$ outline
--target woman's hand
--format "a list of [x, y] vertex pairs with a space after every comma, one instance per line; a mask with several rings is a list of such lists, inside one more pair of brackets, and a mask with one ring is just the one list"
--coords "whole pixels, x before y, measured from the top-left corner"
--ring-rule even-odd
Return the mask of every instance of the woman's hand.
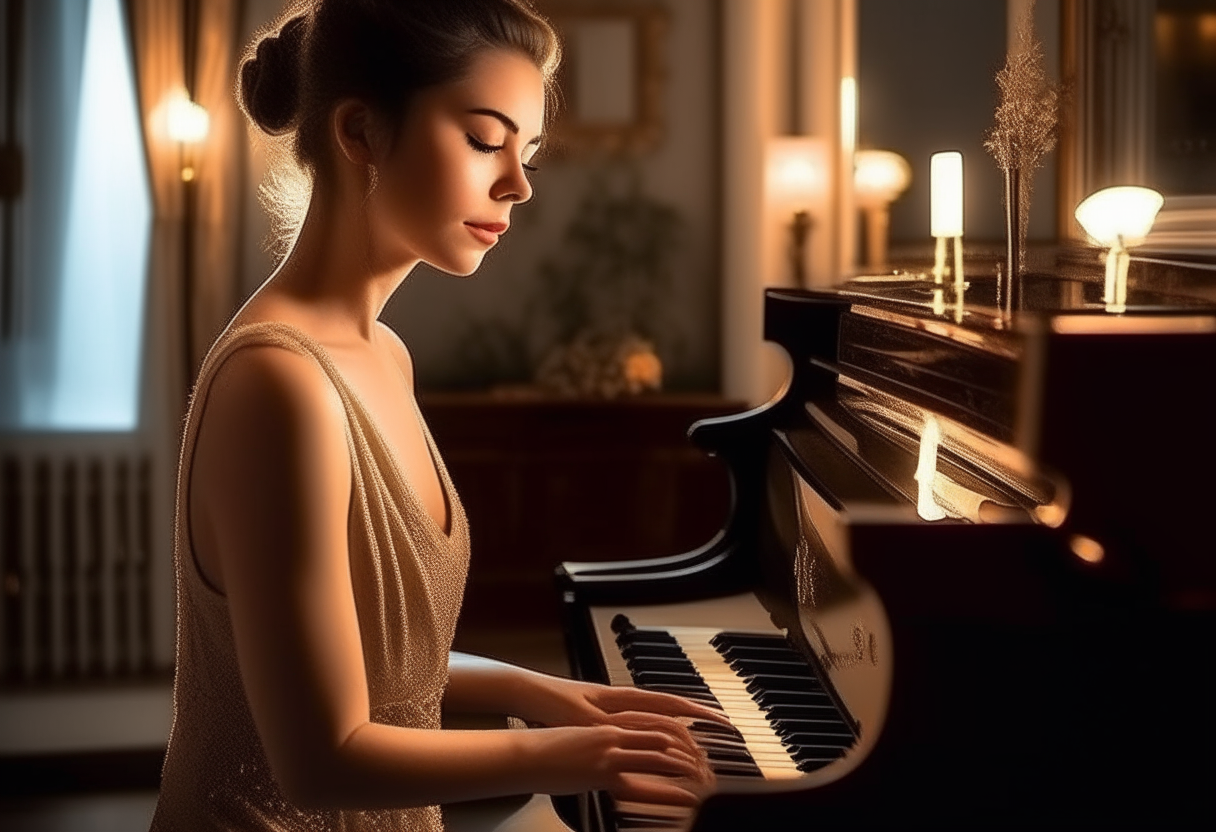
[[550, 726], [588, 726], [610, 724], [622, 724], [619, 718], [622, 714], [645, 714], [676, 718], [708, 720], [729, 724], [729, 720], [719, 711], [671, 694], [648, 691], [632, 687], [599, 685], [557, 677], [538, 675], [530, 686], [520, 709], [528, 712], [516, 714], [526, 720]]
[[620, 724], [556, 729], [539, 731], [534, 735], [542, 742], [541, 757], [550, 763], [551, 793], [558, 794], [605, 789], [618, 800], [694, 806], [709, 793], [714, 779], [703, 754], [687, 732], [670, 730], [672, 725], [682, 727], [673, 720], [653, 714], [627, 712], [616, 715]]

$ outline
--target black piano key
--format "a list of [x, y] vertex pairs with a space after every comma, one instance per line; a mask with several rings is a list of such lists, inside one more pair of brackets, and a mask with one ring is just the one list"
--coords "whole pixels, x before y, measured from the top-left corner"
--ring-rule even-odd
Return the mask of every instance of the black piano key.
[[818, 685], [818, 680], [812, 668], [804, 661], [800, 662], [747, 659], [737, 659], [727, 663], [740, 674], [746, 676], [761, 674], [784, 675], [807, 679]]
[[801, 719], [834, 719], [839, 723], [839, 712], [834, 704], [826, 705], [803, 705], [781, 704], [767, 707], [763, 709], [765, 715], [769, 717], [770, 721], [796, 720]]
[[658, 630], [635, 630], [620, 633], [616, 639], [618, 646], [641, 644], [678, 645], [678, 641], [667, 632]]
[[710, 762], [729, 762], [750, 763], [754, 764], [754, 760], [749, 752], [744, 747], [710, 746], [706, 746], [702, 748]]
[[711, 761], [710, 768], [713, 773], [719, 776], [752, 777], [763, 778], [763, 774], [754, 762]]
[[689, 660], [684, 659], [661, 657], [634, 657], [626, 659], [626, 665], [632, 671], [638, 672], [648, 670], [696, 674], [695, 668]]
[[822, 689], [817, 680], [804, 677], [758, 673], [750, 676], [745, 683], [746, 690], [754, 696], [769, 690], [776, 691], [796, 692], [801, 691], [816, 691]]
[[641, 684], [637, 686], [652, 691], [669, 693], [691, 699], [720, 711], [721, 706], [717, 699], [703, 684], [695, 687], [680, 684], [658, 683], [656, 684]]
[[805, 662], [805, 657], [791, 648], [785, 646], [763, 647], [732, 646], [717, 651], [727, 659], [739, 658], [744, 659], [753, 659], [786, 658]]
[[782, 635], [771, 635], [747, 633], [722, 632], [712, 637], [710, 642], [715, 648], [722, 649], [733, 646], [766, 647], [790, 647], [789, 643], [786, 637]]
[[689, 730], [695, 733], [712, 734], [742, 738], [741, 733], [732, 725], [727, 725], [706, 720], [698, 720], [691, 722], [688, 726]]
[[838, 746], [842, 748], [852, 745], [852, 733], [835, 729], [829, 725], [820, 727], [803, 727], [803, 729], [792, 731], [778, 731], [777, 736], [789, 746]]
[[825, 691], [783, 691], [767, 690], [753, 696], [753, 698], [762, 709], [770, 706], [788, 704], [826, 704], [835, 706], [830, 696]]
[[643, 670], [632, 674], [636, 684], [644, 686], [660, 684], [678, 685], [707, 692], [711, 692], [700, 676], [695, 673], [648, 670]]
[[636, 629], [628, 617], [622, 614], [616, 614], [612, 619], [610, 623], [611, 629], [618, 634]]
[[620, 650], [621, 654], [626, 658], [642, 656], [647, 657], [657, 657], [688, 658], [680, 647], [666, 644], [643, 643], [627, 645]]

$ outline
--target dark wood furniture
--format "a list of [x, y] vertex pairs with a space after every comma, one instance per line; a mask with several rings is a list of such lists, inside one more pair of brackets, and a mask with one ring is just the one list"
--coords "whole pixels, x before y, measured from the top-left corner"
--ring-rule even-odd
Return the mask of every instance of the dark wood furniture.
[[675, 554], [705, 542], [724, 524], [729, 498], [726, 470], [687, 440], [688, 427], [698, 419], [740, 412], [744, 405], [707, 394], [654, 394], [610, 400], [562, 399], [529, 390], [498, 393], [422, 393], [420, 404], [465, 507], [471, 527], [472, 560], [460, 630], [499, 628], [558, 628], [558, 606], [553, 593], [553, 571], [559, 562], [571, 560], [590, 561]]
[[742, 829], [1025, 829], [1040, 825], [1106, 829], [1201, 828], [1212, 815], [1216, 733], [1216, 576], [1211, 517], [1215, 503], [1216, 303], [1160, 292], [1153, 272], [1131, 288], [1125, 312], [1106, 311], [1101, 273], [1022, 275], [1017, 313], [1006, 319], [993, 278], [971, 278], [965, 297], [911, 276], [854, 280], [828, 291], [766, 290], [764, 336], [787, 351], [793, 372], [785, 394], [765, 408], [696, 425], [691, 439], [727, 464], [735, 494], [728, 520], [712, 543], [663, 560], [563, 564], [558, 579], [574, 677], [672, 692], [721, 708], [738, 730], [729, 736], [720, 725], [692, 726], [720, 777], [715, 791], [692, 817], [673, 824], [659, 807], [622, 806], [599, 791], [580, 798], [581, 832], [675, 829], [726, 832]]

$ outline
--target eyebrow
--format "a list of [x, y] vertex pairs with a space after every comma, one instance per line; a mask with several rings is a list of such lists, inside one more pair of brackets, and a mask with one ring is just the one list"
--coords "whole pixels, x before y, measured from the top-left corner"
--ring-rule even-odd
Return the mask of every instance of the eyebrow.
[[[497, 119], [508, 129], [515, 134], [519, 134], [520, 129], [517, 123], [512, 119], [500, 111], [489, 108], [474, 108], [467, 111], [471, 114], [490, 116]], [[527, 142], [525, 145], [540, 144], [542, 138], [538, 135]]]

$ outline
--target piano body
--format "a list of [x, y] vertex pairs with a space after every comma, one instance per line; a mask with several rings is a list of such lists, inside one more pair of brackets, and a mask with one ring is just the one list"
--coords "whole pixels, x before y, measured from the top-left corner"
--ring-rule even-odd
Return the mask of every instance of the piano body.
[[584, 832], [641, 829], [985, 828], [1065, 821], [1083, 827], [1207, 825], [1216, 815], [1216, 535], [1216, 305], [1201, 299], [1133, 290], [1126, 314], [1107, 314], [1100, 279], [1027, 274], [1018, 315], [1001, 320], [995, 280], [973, 279], [962, 302], [949, 288], [905, 277], [862, 278], [825, 291], [769, 289], [765, 299], [765, 337], [787, 351], [792, 369], [787, 388], [767, 405], [740, 415], [698, 422], [691, 440], [728, 466], [733, 508], [718, 536], [694, 552], [657, 559], [561, 565], [557, 575], [572, 666], [577, 678], [665, 690], [721, 705], [739, 730], [734, 738], [699, 732], [719, 774], [717, 791], [694, 813], [616, 804], [601, 792], [579, 798]]

